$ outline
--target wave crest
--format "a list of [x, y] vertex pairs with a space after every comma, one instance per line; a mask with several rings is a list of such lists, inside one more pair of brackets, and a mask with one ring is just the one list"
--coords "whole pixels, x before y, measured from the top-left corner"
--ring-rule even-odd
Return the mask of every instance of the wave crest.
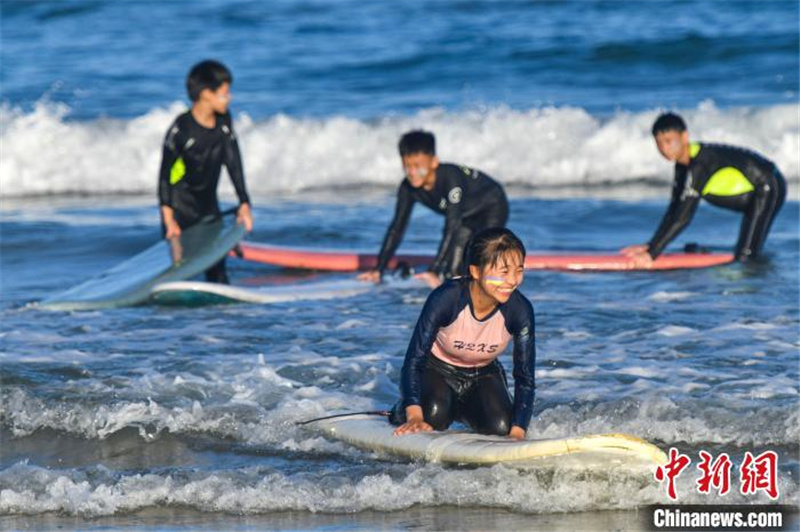
[[[236, 126], [242, 147], [248, 186], [254, 196], [361, 185], [396, 186], [402, 175], [396, 151], [397, 140], [405, 130], [422, 127], [437, 133], [440, 158], [480, 168], [505, 184], [541, 189], [587, 188], [601, 191], [643, 182], [665, 187], [671, 178], [672, 167], [658, 155], [648, 131], [659, 110], [638, 113], [620, 112], [608, 118], [595, 117], [579, 107], [549, 107], [522, 111], [499, 107], [480, 111], [451, 113], [431, 108], [412, 116], [390, 117], [370, 122], [339, 116], [310, 120], [280, 114], [256, 123], [246, 114], [237, 115]], [[179, 102], [128, 121], [105, 118], [87, 122], [69, 120], [67, 106], [40, 102], [29, 114], [5, 105], [0, 110], [2, 197], [16, 197], [73, 194], [155, 194], [162, 139], [171, 121], [186, 108]], [[718, 109], [712, 102], [704, 102], [695, 109], [683, 111], [695, 139], [729, 143], [755, 149], [775, 161], [789, 181], [800, 182], [800, 128], [796, 119], [800, 105], [790, 104], [761, 108]], [[229, 181], [222, 179], [221, 193], [227, 197], [234, 195]]]

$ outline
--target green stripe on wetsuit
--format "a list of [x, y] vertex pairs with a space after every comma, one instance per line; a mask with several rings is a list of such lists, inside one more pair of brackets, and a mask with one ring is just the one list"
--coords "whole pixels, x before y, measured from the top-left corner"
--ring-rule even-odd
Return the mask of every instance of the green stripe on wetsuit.
[[727, 197], [741, 195], [754, 191], [754, 186], [745, 176], [740, 170], [730, 166], [722, 168], [713, 174], [706, 184], [701, 192], [702, 196], [710, 195]]
[[170, 185], [174, 185], [181, 181], [184, 177], [186, 173], [186, 168], [185, 163], [182, 157], [178, 157], [176, 161], [173, 164], [170, 171]]
[[[750, 180], [739, 170], [732, 166], [726, 166], [721, 168], [712, 174], [701, 191], [702, 196], [710, 195], [714, 196], [727, 197], [745, 194], [753, 191], [754, 187]], [[701, 144], [696, 142], [690, 143], [690, 155], [693, 160], [701, 150]]]

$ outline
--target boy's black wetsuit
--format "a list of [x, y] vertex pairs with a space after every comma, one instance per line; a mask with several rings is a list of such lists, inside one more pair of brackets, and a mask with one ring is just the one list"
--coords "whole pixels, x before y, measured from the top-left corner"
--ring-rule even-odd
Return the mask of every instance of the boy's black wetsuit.
[[420, 202], [434, 211], [446, 217], [444, 231], [437, 255], [429, 270], [448, 278], [458, 274], [467, 242], [472, 235], [481, 230], [494, 227], [504, 227], [508, 218], [508, 203], [502, 186], [484, 173], [464, 166], [442, 163], [436, 169], [436, 180], [433, 190], [429, 191], [411, 186], [407, 179], [403, 180], [398, 190], [395, 214], [387, 232], [379, 254], [377, 270], [383, 272], [402, 239], [415, 202]]
[[691, 143], [690, 148], [691, 161], [689, 165], [676, 164], [671, 203], [649, 245], [649, 252], [652, 258], [656, 258], [671, 240], [675, 238], [691, 220], [702, 197], [712, 204], [744, 213], [735, 253], [737, 260], [745, 260], [759, 253], [767, 237], [772, 221], [784, 202], [786, 191], [786, 182], [773, 162], [752, 151], [719, 144]]
[[[219, 214], [220, 210], [217, 198], [217, 188], [222, 166], [226, 167], [233, 183], [240, 203], [249, 203], [238, 144], [233, 128], [231, 114], [217, 115], [215, 127], [211, 129], [203, 127], [195, 120], [189, 110], [178, 117], [170, 127], [165, 139], [159, 181], [159, 198], [161, 206], [170, 206], [173, 210], [176, 221], [182, 230], [192, 226], [206, 216]], [[224, 259], [205, 272], [207, 281], [228, 283]], [[166, 229], [162, 222], [162, 235]]]

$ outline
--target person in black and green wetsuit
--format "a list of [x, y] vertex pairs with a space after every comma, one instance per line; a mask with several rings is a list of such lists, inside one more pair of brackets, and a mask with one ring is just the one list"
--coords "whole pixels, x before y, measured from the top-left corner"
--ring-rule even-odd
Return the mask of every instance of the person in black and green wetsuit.
[[[180, 236], [181, 232], [209, 215], [218, 215], [220, 211], [217, 195], [217, 188], [223, 163], [228, 171], [240, 203], [237, 213], [237, 220], [250, 232], [253, 224], [249, 198], [246, 190], [242, 162], [237, 140], [228, 108], [231, 97], [230, 88], [233, 79], [230, 71], [220, 63], [210, 59], [194, 65], [187, 78], [187, 90], [192, 103], [191, 109], [177, 117], [167, 132], [163, 147], [163, 153], [159, 176], [159, 196], [163, 235], [167, 240]], [[228, 283], [224, 259], [206, 271], [206, 279], [211, 282]]]
[[395, 215], [388, 229], [378, 256], [377, 269], [360, 275], [358, 279], [379, 282], [386, 267], [401, 242], [414, 205], [417, 201], [446, 218], [444, 231], [437, 255], [429, 270], [420, 276], [434, 289], [444, 279], [460, 274], [464, 251], [471, 236], [484, 229], [505, 226], [508, 219], [508, 201], [501, 185], [483, 172], [464, 166], [440, 162], [436, 154], [434, 134], [416, 129], [401, 136], [398, 148], [406, 175], [398, 190]]
[[786, 194], [785, 180], [774, 163], [755, 152], [727, 145], [690, 142], [686, 124], [679, 115], [666, 113], [658, 117], [653, 126], [652, 132], [660, 153], [667, 159], [675, 162], [675, 174], [671, 202], [658, 228], [649, 243], [625, 247], [621, 253], [633, 257], [638, 266], [648, 266], [690, 222], [702, 197], [714, 205], [744, 213], [735, 253], [736, 260], [746, 261], [757, 256], [761, 251], [773, 221], [783, 204]]

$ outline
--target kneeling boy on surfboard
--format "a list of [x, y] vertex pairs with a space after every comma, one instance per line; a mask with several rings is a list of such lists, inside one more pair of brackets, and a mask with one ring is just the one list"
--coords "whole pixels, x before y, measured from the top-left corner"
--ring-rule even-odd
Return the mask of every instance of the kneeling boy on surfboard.
[[[531, 418], [534, 395], [535, 346], [534, 341], [534, 310], [528, 299], [517, 290], [523, 281], [525, 246], [509, 229], [493, 228], [478, 233], [470, 244], [467, 256], [469, 276], [449, 280], [430, 294], [418, 320], [406, 354], [401, 376], [401, 400], [393, 410], [390, 421], [399, 426], [395, 431], [396, 435], [435, 430], [445, 430], [455, 421], [462, 421], [479, 433], [524, 438]], [[513, 373], [515, 384], [513, 404], [508, 392], [505, 372], [498, 358], [513, 339]]]
[[[248, 232], [253, 224], [249, 198], [246, 190], [242, 163], [237, 140], [228, 108], [231, 97], [232, 74], [224, 65], [211, 59], [196, 64], [191, 70], [187, 79], [187, 90], [192, 103], [191, 109], [178, 117], [169, 128], [163, 146], [163, 154], [159, 177], [159, 195], [163, 237], [170, 239], [180, 236], [181, 232], [207, 216], [220, 214], [217, 191], [222, 164], [227, 168], [240, 202], [237, 214], [237, 222], [243, 224]], [[207, 281], [228, 284], [224, 258], [205, 272]]]
[[690, 222], [702, 197], [714, 205], [744, 213], [735, 253], [736, 259], [743, 262], [757, 256], [765, 242], [773, 220], [783, 204], [786, 193], [785, 180], [774, 163], [757, 153], [728, 145], [690, 142], [686, 124], [679, 115], [667, 112], [658, 117], [651, 129], [659, 151], [665, 159], [676, 162], [671, 202], [654, 236], [647, 244], [630, 246], [623, 249], [623, 254], [633, 257], [638, 267], [647, 267], [662, 251]]
[[446, 218], [444, 231], [437, 255], [429, 270], [421, 276], [433, 287], [438, 286], [443, 279], [459, 274], [464, 250], [471, 236], [482, 229], [505, 226], [508, 218], [508, 203], [503, 189], [499, 183], [480, 171], [463, 166], [440, 162], [436, 155], [434, 134], [416, 129], [403, 135], [399, 143], [399, 151], [406, 176], [398, 190], [395, 214], [384, 239], [379, 255], [376, 269], [360, 275], [358, 279], [379, 282], [386, 267], [401, 242], [414, 205], [419, 202]]

